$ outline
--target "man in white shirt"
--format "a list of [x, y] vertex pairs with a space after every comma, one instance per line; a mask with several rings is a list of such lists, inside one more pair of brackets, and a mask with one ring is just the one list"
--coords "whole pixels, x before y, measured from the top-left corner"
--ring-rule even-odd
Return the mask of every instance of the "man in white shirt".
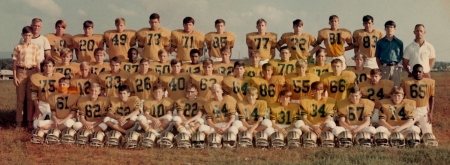
[[435, 61], [435, 50], [433, 46], [429, 43], [425, 41], [424, 37], [426, 33], [425, 28], [423, 24], [417, 24], [415, 27], [414, 31], [415, 37], [414, 41], [405, 48], [403, 59], [403, 66], [408, 73], [408, 77], [413, 77], [410, 68], [413, 68], [407, 66], [413, 66], [417, 64], [421, 64], [423, 66], [423, 70], [424, 74], [423, 77], [427, 78], [431, 78], [430, 72], [433, 67], [434, 67]]
[[[31, 41], [32, 43], [38, 45], [39, 48], [41, 63], [44, 59], [51, 58], [51, 54], [50, 50], [51, 50], [50, 44], [48, 40], [45, 36], [40, 35], [40, 32], [42, 28], [42, 20], [39, 18], [33, 18], [31, 25], [33, 35]], [[21, 39], [19, 43], [23, 42], [23, 39]]]

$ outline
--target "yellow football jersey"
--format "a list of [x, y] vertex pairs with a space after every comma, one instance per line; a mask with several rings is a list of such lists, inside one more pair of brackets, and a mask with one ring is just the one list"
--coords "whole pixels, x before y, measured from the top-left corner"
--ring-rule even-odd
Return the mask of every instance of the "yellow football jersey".
[[198, 97], [202, 97], [203, 98], [208, 99], [212, 97], [210, 88], [211, 88], [213, 84], [222, 84], [224, 77], [221, 75], [214, 74], [210, 76], [208, 76], [200, 74], [192, 74], [190, 77], [190, 82], [196, 85], [199, 89], [198, 93]]
[[165, 74], [160, 76], [159, 78], [159, 82], [162, 83], [165, 87], [167, 91], [167, 96], [175, 100], [177, 100], [186, 96], [186, 90], [185, 88], [190, 79], [190, 73], [181, 73], [176, 75], [170, 74]]
[[205, 102], [203, 107], [206, 114], [206, 119], [211, 119], [213, 123], [229, 122], [230, 120], [230, 116], [232, 115], [236, 115], [236, 107], [237, 101], [233, 98], [230, 96], [223, 96], [223, 99], [220, 101], [216, 101], [213, 99], [209, 99], [209, 100]]
[[249, 49], [256, 50], [260, 54], [261, 58], [261, 60], [266, 60], [271, 58], [272, 56], [270, 52], [270, 50], [275, 48], [277, 45], [277, 35], [276, 33], [268, 32], [267, 31], [265, 35], [260, 35], [259, 36], [257, 32], [253, 32], [246, 34], [246, 43]]
[[322, 41], [324, 41], [324, 44], [328, 53], [327, 55], [331, 57], [337, 57], [343, 55], [344, 55], [345, 51], [344, 46], [347, 41], [352, 42], [352, 38], [351, 33], [349, 30], [341, 28], [336, 30], [337, 31], [333, 31], [328, 28], [324, 28], [318, 32], [318, 39], [317, 37], [318, 43], [316, 44], [321, 44]]
[[179, 29], [177, 30], [172, 31], [171, 36], [171, 45], [172, 47], [177, 49], [177, 58], [178, 58], [183, 61], [191, 61], [190, 56], [190, 51], [193, 49], [197, 49], [202, 50], [204, 46], [205, 35], [202, 32], [195, 30], [188, 34], [183, 31], [185, 30]]
[[334, 72], [333, 71], [331, 67], [331, 64], [326, 62], [324, 66], [319, 66], [315, 64], [308, 64], [308, 70], [307, 72], [311, 74], [315, 74], [320, 77], [322, 74], [330, 72]]
[[162, 63], [161, 63], [157, 61], [154, 61], [150, 62], [150, 71], [152, 71], [158, 73], [160, 75], [166, 74], [170, 74], [171, 72], [171, 66], [170, 62]]
[[64, 48], [68, 48], [73, 49], [72, 36], [73, 35], [68, 34], [64, 34], [61, 36], [56, 36], [56, 34], [54, 33], [50, 33], [45, 36], [48, 40], [50, 44], [51, 50], [51, 57], [55, 62], [56, 63], [61, 63], [62, 61], [60, 55], [60, 51]]
[[90, 96], [81, 96], [78, 100], [76, 108], [78, 109], [79, 116], [85, 116], [86, 121], [91, 122], [102, 122], [104, 117], [107, 115], [108, 110], [110, 101], [109, 98], [105, 97], [99, 96], [97, 100], [93, 101], [90, 100]]
[[135, 73], [139, 71], [140, 60], [138, 60], [134, 63], [130, 62], [126, 61], [127, 62], [122, 62], [121, 65], [122, 70], [123, 70], [130, 73], [131, 74]]
[[[175, 108], [177, 111], [178, 112], [183, 112], [183, 116], [187, 119], [189, 119], [197, 115], [199, 111], [201, 111], [203, 106], [206, 101], [204, 98], [198, 97], [191, 101], [189, 101], [186, 97], [182, 97], [184, 98], [178, 99], [175, 103]], [[203, 114], [205, 113], [203, 112], [202, 112]]]
[[109, 30], [104, 32], [104, 38], [106, 46], [108, 50], [109, 59], [113, 59], [112, 58], [117, 56], [118, 57], [122, 60], [128, 60], [128, 55], [127, 57], [128, 50], [132, 47], [136, 45], [136, 31], [134, 30], [124, 30], [123, 32], [119, 32], [116, 30]]
[[174, 108], [174, 103], [172, 99], [165, 97], [167, 98], [164, 98], [159, 101], [158, 101], [151, 99], [145, 100], [143, 104], [143, 111], [146, 112], [147, 112], [152, 116], [156, 118], [159, 118], [169, 113], [167, 112], [173, 112]]
[[102, 64], [96, 64], [95, 62], [90, 64], [91, 69], [91, 73], [98, 75], [101, 73], [105, 72], [106, 71], [110, 71], [111, 69], [110, 70], [110, 66], [109, 62], [105, 62]]
[[245, 71], [244, 76], [247, 77], [255, 77], [262, 76], [262, 65], [259, 65], [258, 68], [256, 68], [250, 65], [246, 65], [245, 67]]
[[357, 85], [360, 87], [361, 93], [363, 98], [366, 98], [370, 100], [375, 102], [375, 108], [380, 108], [380, 104], [379, 101], [383, 99], [390, 98], [390, 93], [392, 89], [394, 86], [394, 82], [390, 80], [384, 79], [382, 80], [380, 80], [376, 85], [372, 85], [370, 81], [366, 81], [359, 84]]
[[80, 34], [73, 36], [72, 40], [74, 47], [76, 51], [77, 62], [81, 63], [82, 62], [95, 62], [94, 54], [94, 50], [97, 48], [103, 48], [104, 44], [104, 40], [103, 35], [99, 34], [93, 34], [92, 36], [88, 37], [87, 37], [83, 34]]
[[332, 98], [328, 97], [324, 97], [323, 96], [321, 100], [316, 100], [311, 96], [306, 96], [300, 100], [300, 111], [302, 116], [306, 116], [308, 121], [315, 125], [319, 125], [323, 123], [325, 120], [327, 116], [332, 116], [334, 113], [336, 100]]
[[313, 74], [307, 74], [307, 75], [303, 77], [300, 77], [296, 74], [298, 73], [292, 73], [285, 76], [286, 82], [286, 88], [290, 91], [292, 91], [291, 99], [298, 100], [302, 98], [302, 97], [309, 96], [311, 93], [310, 86], [313, 82], [320, 81], [320, 78], [317, 76]]
[[369, 33], [365, 31], [363, 30], [365, 29], [358, 29], [360, 30], [355, 30], [353, 34], [353, 41], [354, 47], [355, 47], [359, 48], [359, 52], [363, 53], [364, 54], [369, 58], [375, 58], [376, 44], [376, 42], [380, 39], [384, 37], [384, 33], [381, 30], [373, 29], [373, 31]]
[[65, 75], [65, 77], [70, 79], [74, 77], [75, 76], [80, 74], [80, 68], [79, 63], [71, 62], [67, 65], [64, 66], [60, 64], [56, 64], [55, 67], [55, 72], [58, 73]]
[[282, 76], [272, 76], [270, 80], [268, 81], [261, 77], [253, 77], [250, 84], [258, 89], [259, 95], [258, 100], [264, 100], [269, 104], [275, 103], [278, 99], [279, 95], [279, 93], [283, 88], [285, 84], [285, 78]]
[[181, 72], [184, 72], [196, 74], [202, 74], [203, 72], [202, 63], [194, 64], [187, 63], [182, 65], [182, 69]]
[[406, 98], [410, 99], [415, 101], [417, 107], [421, 107], [428, 106], [429, 100], [430, 97], [434, 97], [435, 93], [435, 80], [428, 78], [424, 78], [421, 80], [415, 80], [415, 79], [411, 77], [412, 78], [405, 78], [401, 80], [401, 82], [403, 89], [404, 89]]
[[138, 47], [143, 49], [142, 54], [141, 52], [141, 57], [144, 57], [154, 61], [158, 61], [159, 60], [158, 55], [158, 51], [160, 50], [170, 46], [170, 42], [171, 32], [168, 30], [164, 28], [160, 28], [156, 30], [152, 30], [149, 28], [141, 28], [137, 33]]
[[56, 113], [55, 114], [58, 119], [63, 119], [69, 115], [72, 111], [76, 112], [77, 111], [76, 104], [80, 95], [76, 94], [66, 94], [57, 92], [49, 96], [48, 101], [52, 113]]
[[130, 96], [126, 102], [122, 102], [118, 97], [114, 97], [110, 98], [110, 104], [108, 110], [108, 112], [113, 114], [115, 115], [126, 116], [135, 111], [140, 111], [140, 100], [139, 98], [135, 96]]
[[218, 74], [225, 76], [232, 75], [233, 73], [234, 65], [235, 64], [231, 62], [227, 64], [220, 62], [216, 62], [216, 64], [215, 62], [213, 66], [214, 68], [213, 73]]
[[47, 100], [50, 95], [56, 92], [56, 87], [60, 85], [58, 85], [58, 80], [63, 77], [65, 76], [63, 75], [58, 73], [54, 73], [51, 77], [47, 77], [42, 74], [44, 73], [35, 73], [30, 77], [31, 87], [31, 92], [37, 94], [37, 98], [39, 101], [48, 102]]
[[131, 94], [133, 92], [135, 97], [136, 95], [139, 99], [143, 100], [147, 99], [152, 98], [152, 87], [157, 81], [158, 83], [158, 75], [155, 73], [150, 71], [143, 75], [137, 72], [133, 74], [127, 79], [125, 83], [129, 86]]
[[269, 60], [269, 62], [274, 68], [274, 75], [279, 75], [283, 76], [294, 72], [296, 71], [296, 64], [297, 60], [291, 60], [287, 62], [284, 62], [280, 60], [276, 59], [271, 59], [273, 60]]
[[355, 73], [356, 78], [356, 82], [354, 82], [358, 84], [368, 80], [371, 78], [370, 73], [372, 69], [370, 68], [363, 68], [363, 70], [357, 70], [353, 67], [347, 67], [347, 69], [345, 70]]
[[384, 119], [389, 125], [394, 126], [400, 126], [406, 123], [408, 119], [412, 119], [414, 118], [414, 114], [416, 107], [416, 102], [412, 100], [407, 99], [403, 99], [401, 103], [396, 105], [397, 104], [393, 103], [391, 99], [384, 99], [380, 101], [381, 106], [379, 114], [379, 119]]
[[229, 76], [225, 77], [222, 83], [222, 87], [223, 91], [231, 96], [237, 100], [244, 100], [244, 97], [246, 93], [247, 88], [251, 82], [251, 78], [247, 78], [241, 79], [235, 77], [231, 75], [232, 76]]
[[125, 71], [121, 70], [119, 73], [115, 74], [111, 73], [111, 71], [104, 72], [102, 73], [98, 76], [100, 84], [100, 85], [105, 91], [107, 97], [118, 97], [118, 89], [120, 85], [125, 84], [125, 82], [131, 75], [131, 74]]
[[287, 107], [283, 107], [280, 103], [275, 103], [273, 104], [269, 104], [270, 114], [270, 120], [275, 120], [277, 124], [283, 124], [288, 125], [295, 124], [296, 120], [300, 120], [300, 105], [296, 103], [289, 103]]
[[288, 32], [283, 34], [278, 42], [278, 46], [280, 47], [286, 44], [291, 54], [290, 60], [297, 60], [301, 59], [306, 60], [309, 56], [309, 52], [310, 46], [315, 46], [317, 45], [316, 40], [313, 35], [312, 35], [308, 33], [303, 33], [300, 35], [296, 35], [296, 34], [292, 32]]
[[205, 37], [206, 45], [209, 51], [209, 56], [212, 57], [221, 58], [221, 56], [220, 49], [223, 47], [233, 48], [235, 42], [235, 38], [236, 38], [235, 34], [231, 32], [225, 32], [222, 34], [217, 34], [217, 32], [211, 32], [205, 35]]
[[346, 71], [342, 71], [341, 75], [337, 76], [334, 76], [332, 72], [330, 73], [326, 73], [320, 76], [320, 80], [324, 85], [329, 97], [335, 98], [336, 100], [340, 100], [347, 99], [348, 90], [351, 85], [355, 83], [356, 75], [352, 72]]
[[90, 74], [87, 78], [82, 78], [81, 74], [74, 77], [70, 80], [70, 86], [72, 86], [77, 87], [80, 91], [79, 95], [89, 95], [91, 90], [90, 89], [90, 85], [94, 83], [99, 83], [98, 76], [94, 74]]
[[374, 102], [367, 99], [360, 99], [359, 103], [356, 104], [352, 103], [347, 99], [343, 100], [337, 101], [336, 106], [337, 110], [337, 114], [339, 118], [344, 117], [347, 124], [352, 125], [360, 125], [364, 123], [364, 118], [369, 117], [371, 117], [374, 109], [375, 104]]
[[258, 120], [259, 117], [265, 117], [268, 111], [267, 103], [265, 101], [261, 100], [256, 100], [255, 104], [251, 104], [246, 100], [242, 100], [237, 102], [237, 109], [239, 120], [245, 119], [246, 122], [250, 125], [251, 125], [255, 124]]

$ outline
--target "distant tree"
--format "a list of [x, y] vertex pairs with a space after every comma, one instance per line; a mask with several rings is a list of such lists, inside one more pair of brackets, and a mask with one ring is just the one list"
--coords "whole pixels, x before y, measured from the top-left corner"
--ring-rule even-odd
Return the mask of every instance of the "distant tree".
[[310, 55], [307, 59], [307, 62], [310, 64], [315, 63], [315, 60], [314, 55]]
[[11, 59], [0, 59], [0, 69], [5, 70], [12, 70], [13, 64], [13, 60]]

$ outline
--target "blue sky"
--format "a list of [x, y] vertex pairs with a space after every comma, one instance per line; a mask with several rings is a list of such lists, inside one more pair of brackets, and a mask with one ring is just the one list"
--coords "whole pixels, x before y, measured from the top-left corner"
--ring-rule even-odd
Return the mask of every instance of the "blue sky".
[[[386, 0], [321, 0], [317, 1], [303, 0], [282, 0], [278, 1], [268, 0], [190, 0], [186, 1], [174, 0], [130, 0], [126, 1], [118, 0], [102, 0], [90, 1], [86, 0], [68, 1], [42, 0], [1, 0], [0, 5], [0, 21], [2, 22], [0, 34], [0, 53], [0, 58], [8, 58], [7, 52], [11, 52], [14, 46], [19, 40], [22, 27], [30, 24], [32, 18], [38, 17], [44, 20], [42, 34], [54, 32], [54, 23], [59, 19], [64, 19], [68, 24], [66, 32], [72, 35], [82, 33], [82, 23], [89, 19], [93, 21], [95, 25], [94, 33], [102, 33], [107, 30], [114, 29], [114, 18], [123, 16], [127, 22], [127, 29], [139, 30], [144, 27], [149, 27], [148, 18], [150, 14], [155, 12], [161, 14], [161, 26], [172, 30], [182, 28], [182, 19], [188, 15], [196, 19], [195, 28], [206, 34], [214, 30], [214, 22], [218, 17], [226, 20], [227, 30], [234, 32], [237, 36], [232, 58], [238, 58], [240, 51], [242, 58], [246, 56], [245, 33], [256, 31], [255, 23], [257, 19], [262, 18], [266, 19], [268, 23], [268, 31], [277, 33], [279, 37], [285, 32], [292, 31], [292, 21], [298, 18], [304, 20], [304, 32], [312, 34], [317, 37], [317, 31], [328, 26], [328, 17], [333, 14], [340, 16], [340, 27], [352, 31], [363, 28], [362, 23], [362, 16], [369, 14], [375, 18], [375, 28], [383, 30], [383, 24], [389, 20], [394, 20], [397, 25], [396, 36], [404, 41], [405, 46], [411, 43], [414, 37], [413, 32], [414, 25], [420, 23], [424, 24], [427, 32], [426, 40], [435, 46], [438, 61], [450, 61], [450, 43], [445, 39], [450, 39], [449, 27], [450, 5], [450, 0], [434, 0], [430, 1], [418, 0], [398, 0], [394, 1]], [[347, 57], [352, 56], [353, 51], [346, 52]]]

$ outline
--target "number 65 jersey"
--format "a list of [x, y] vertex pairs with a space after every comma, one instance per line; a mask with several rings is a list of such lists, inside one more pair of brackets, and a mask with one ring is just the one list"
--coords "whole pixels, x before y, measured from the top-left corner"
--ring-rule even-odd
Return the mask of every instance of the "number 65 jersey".
[[351, 102], [347, 99], [339, 101], [336, 104], [338, 117], [344, 117], [346, 121], [349, 125], [360, 125], [364, 123], [364, 119], [367, 117], [371, 117], [374, 109], [375, 104], [374, 102], [367, 99], [360, 99], [359, 103], [355, 104]]
[[405, 97], [407, 98], [415, 101], [417, 107], [421, 107], [428, 106], [428, 102], [430, 97], [434, 96], [435, 92], [435, 80], [428, 78], [424, 78], [420, 80], [416, 80], [413, 78], [404, 78], [406, 79], [402, 79], [401, 83], [403, 88], [405, 92]]
[[56, 88], [58, 85], [58, 80], [63, 77], [65, 76], [63, 75], [58, 73], [54, 73], [51, 77], [47, 77], [42, 74], [44, 73], [34, 73], [30, 78], [31, 86], [31, 90], [32, 100], [38, 99], [39, 101], [48, 102], [48, 97], [52, 94], [56, 92]]
[[328, 97], [322, 97], [321, 100], [316, 100], [311, 96], [306, 96], [301, 99], [300, 100], [300, 108], [301, 114], [302, 116], [306, 116], [308, 121], [315, 125], [319, 125], [323, 123], [325, 120], [327, 116], [332, 116], [334, 113], [336, 100], [332, 98]]
[[416, 102], [412, 100], [408, 99], [403, 99], [401, 103], [397, 104], [393, 103], [391, 99], [382, 99], [384, 100], [380, 100], [381, 108], [380, 107], [379, 119], [384, 119], [389, 125], [394, 126], [400, 126], [406, 123], [409, 119], [413, 119], [414, 117], [414, 112], [416, 108]]
[[104, 120], [102, 119], [106, 116], [110, 101], [108, 98], [100, 96], [94, 101], [90, 100], [90, 96], [81, 96], [78, 101], [77, 104], [78, 114], [81, 116], [85, 116], [86, 121], [91, 122], [100, 122]]

